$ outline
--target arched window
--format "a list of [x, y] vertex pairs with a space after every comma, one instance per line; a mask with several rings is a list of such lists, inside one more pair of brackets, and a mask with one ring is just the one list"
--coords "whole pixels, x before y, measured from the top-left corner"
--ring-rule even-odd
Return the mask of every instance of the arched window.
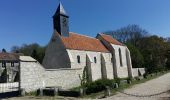
[[77, 58], [77, 62], [80, 63], [80, 56], [78, 54]]
[[119, 47], [119, 52], [120, 64], [121, 68], [123, 66], [122, 62], [122, 58], [121, 49]]
[[98, 58], [94, 57], [94, 62], [97, 63], [97, 59]]

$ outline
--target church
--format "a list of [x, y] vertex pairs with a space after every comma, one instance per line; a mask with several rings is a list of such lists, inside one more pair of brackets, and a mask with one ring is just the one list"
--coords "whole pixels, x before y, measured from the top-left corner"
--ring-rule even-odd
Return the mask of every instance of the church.
[[60, 3], [55, 14], [54, 13], [53, 19], [54, 33], [53, 33], [46, 50], [45, 55], [43, 62], [43, 65], [45, 69], [57, 70], [75, 70], [79, 69], [82, 73], [85, 67], [87, 67], [87, 73], [89, 82], [90, 81], [94, 81], [98, 79], [109, 79], [120, 78], [133, 77], [131, 61], [130, 53], [127, 47], [123, 44], [118, 41], [111, 36], [100, 33], [94, 38], [73, 32], [69, 32], [69, 17], [62, 5], [61, 3]]
[[[64, 89], [68, 89], [82, 85], [81, 84], [82, 76], [86, 76], [86, 81], [91, 82], [100, 79], [107, 79], [124, 78], [131, 77], [129, 78], [137, 77], [144, 74], [145, 72], [144, 68], [132, 68], [130, 52], [126, 45], [122, 44], [111, 36], [101, 33], [97, 34], [95, 38], [87, 36], [73, 32], [69, 32], [69, 17], [63, 7], [61, 2], [58, 7], [56, 12], [53, 17], [53, 21], [54, 31], [46, 49], [45, 56], [42, 65], [35, 59], [29, 56], [19, 55], [16, 58], [16, 54], [4, 53], [0, 53], [0, 79], [2, 80], [3, 73], [5, 69], [8, 69], [7, 73], [4, 74], [11, 77], [3, 78], [5, 82], [15, 82], [17, 76], [18, 77], [19, 83], [19, 87], [23, 89], [27, 92], [35, 91], [38, 89], [48, 87], [60, 87]], [[17, 75], [18, 71], [20, 73]]]

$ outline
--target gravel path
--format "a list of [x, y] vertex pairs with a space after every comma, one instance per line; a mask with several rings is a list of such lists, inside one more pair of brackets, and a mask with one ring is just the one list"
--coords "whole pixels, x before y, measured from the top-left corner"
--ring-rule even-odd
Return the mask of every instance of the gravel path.
[[135, 85], [131, 88], [124, 90], [124, 93], [126, 93], [136, 95], [140, 95], [140, 96], [156, 94], [166, 91], [168, 92], [164, 93], [163, 93], [159, 95], [155, 95], [150, 97], [137, 97], [129, 95], [123, 94], [123, 93], [119, 93], [113, 96], [106, 98], [102, 99], [105, 100], [170, 100], [170, 73], [168, 73], [164, 75], [155, 79], [148, 81], [147, 82]]

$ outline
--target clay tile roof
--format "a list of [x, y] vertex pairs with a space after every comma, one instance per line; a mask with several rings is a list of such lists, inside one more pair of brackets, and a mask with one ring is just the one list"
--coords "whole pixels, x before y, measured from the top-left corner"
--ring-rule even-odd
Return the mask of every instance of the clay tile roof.
[[6, 53], [2, 52], [1, 54], [0, 52], [0, 60], [2, 61], [6, 60], [4, 61], [12, 61], [15, 60], [13, 61], [19, 60], [19, 56], [17, 54], [11, 53]]
[[67, 49], [82, 50], [89, 51], [104, 52], [109, 52], [105, 47], [100, 41], [101, 40], [99, 40], [95, 38], [90, 37], [78, 34], [70, 32], [69, 35], [69, 37], [65, 37], [61, 36], [61, 38], [64, 44]]
[[115, 39], [111, 36], [110, 35], [100, 34], [104, 40], [105, 40], [110, 43], [117, 45], [123, 45], [123, 44]]

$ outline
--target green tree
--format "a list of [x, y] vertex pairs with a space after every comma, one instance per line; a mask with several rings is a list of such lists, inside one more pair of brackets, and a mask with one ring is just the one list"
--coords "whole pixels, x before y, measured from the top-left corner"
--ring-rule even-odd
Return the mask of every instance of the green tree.
[[41, 46], [36, 43], [32, 43], [34, 44], [24, 44], [20, 47], [18, 46], [14, 46], [11, 48], [11, 52], [16, 53], [22, 53], [26, 56], [31, 56], [35, 59], [41, 63], [42, 63], [45, 53], [45, 50], [46, 46]]
[[2, 52], [6, 53], [6, 48], [5, 50], [3, 47]]
[[168, 41], [167, 44], [167, 48], [168, 48], [166, 52], [166, 59], [167, 57], [166, 62], [166, 67], [169, 71], [170, 69], [170, 41]]
[[131, 53], [132, 66], [135, 68], [138, 68], [143, 67], [144, 61], [143, 55], [142, 55], [138, 49], [139, 48], [137, 48], [131, 44], [129, 43], [126, 44], [129, 49]]
[[32, 52], [31, 57], [35, 58], [36, 60], [38, 56], [36, 49], [35, 48]]
[[162, 37], [154, 36], [149, 36], [151, 37], [146, 37], [141, 40], [140, 43], [141, 45], [139, 47], [142, 54], [143, 54], [145, 65], [150, 73], [163, 70], [165, 69], [166, 61], [167, 57], [166, 59], [166, 54], [167, 46], [166, 42]]

